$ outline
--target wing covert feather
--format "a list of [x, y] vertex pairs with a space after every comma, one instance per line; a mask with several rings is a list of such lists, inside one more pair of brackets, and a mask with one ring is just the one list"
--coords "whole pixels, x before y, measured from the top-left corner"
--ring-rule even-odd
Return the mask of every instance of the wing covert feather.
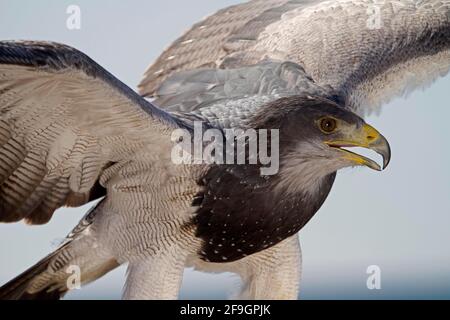
[[184, 126], [182, 121], [171, 116], [140, 97], [85, 55], [75, 49], [54, 43], [32, 42], [0, 42], [0, 222], [15, 222], [23, 219], [32, 224], [46, 223], [56, 209], [64, 205], [79, 206], [90, 200], [104, 169], [114, 163], [127, 163], [139, 160], [139, 156], [148, 148], [160, 151], [168, 157], [171, 143], [170, 131]]

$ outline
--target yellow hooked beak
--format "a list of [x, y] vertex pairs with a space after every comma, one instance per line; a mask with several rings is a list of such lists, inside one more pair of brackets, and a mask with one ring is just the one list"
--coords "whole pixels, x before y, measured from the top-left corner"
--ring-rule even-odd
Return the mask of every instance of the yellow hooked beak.
[[[343, 154], [343, 159], [344, 159], [361, 166], [365, 166], [378, 171], [384, 170], [389, 164], [391, 157], [391, 149], [389, 144], [385, 137], [379, 133], [376, 129], [366, 123], [360, 128], [356, 130], [351, 130], [345, 133], [345, 138], [341, 140], [329, 141], [324, 142], [329, 146], [340, 150]], [[372, 150], [379, 154], [383, 157], [383, 168], [376, 162], [368, 158], [345, 149], [347, 147], [360, 147]]]

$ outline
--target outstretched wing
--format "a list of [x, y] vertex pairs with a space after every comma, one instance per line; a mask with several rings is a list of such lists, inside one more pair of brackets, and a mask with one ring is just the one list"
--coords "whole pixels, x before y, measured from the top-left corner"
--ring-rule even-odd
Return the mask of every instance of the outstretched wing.
[[138, 177], [139, 170], [150, 170], [154, 161], [164, 161], [164, 157], [170, 158], [170, 134], [174, 128], [184, 127], [183, 123], [146, 101], [81, 52], [66, 46], [52, 43], [32, 42], [0, 42], [0, 222], [12, 222], [24, 219], [31, 224], [42, 224], [49, 220], [56, 209], [64, 205], [77, 206], [104, 194], [96, 193], [102, 185], [112, 189], [128, 188], [127, 193], [132, 191], [130, 186], [121, 186], [122, 180], [118, 173], [121, 169], [123, 175]]
[[318, 85], [332, 87], [346, 105], [361, 114], [368, 113], [394, 97], [425, 85], [448, 72], [450, 68], [450, 0], [387, 0], [383, 1], [365, 0], [301, 0], [279, 1], [254, 0], [219, 12], [194, 26], [191, 30], [178, 40], [148, 69], [140, 87], [140, 93], [151, 97], [165, 79], [176, 72], [208, 66], [218, 68], [232, 68], [252, 65], [264, 60], [290, 61], [301, 65]]

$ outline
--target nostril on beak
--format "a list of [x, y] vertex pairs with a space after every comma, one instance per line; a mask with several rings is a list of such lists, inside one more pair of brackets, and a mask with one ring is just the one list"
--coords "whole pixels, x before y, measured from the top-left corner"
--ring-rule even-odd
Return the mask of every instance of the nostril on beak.
[[370, 135], [368, 136], [367, 137], [368, 141], [371, 142], [377, 139], [376, 138], [376, 137]]

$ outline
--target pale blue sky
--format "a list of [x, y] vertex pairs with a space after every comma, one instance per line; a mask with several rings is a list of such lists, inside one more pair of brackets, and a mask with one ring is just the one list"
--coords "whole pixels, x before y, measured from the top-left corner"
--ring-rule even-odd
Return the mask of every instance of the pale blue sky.
[[[378, 173], [363, 169], [346, 170], [340, 174], [328, 201], [316, 216], [300, 233], [304, 260], [304, 276], [302, 286], [302, 297], [310, 298], [450, 298], [450, 252], [448, 248], [450, 241], [450, 167], [450, 152], [448, 139], [450, 135], [450, 77], [446, 76], [424, 91], [414, 93], [406, 99], [397, 99], [384, 108], [380, 117], [371, 117], [368, 121], [381, 131], [390, 141], [393, 151], [393, 162], [386, 172]], [[172, 41], [194, 22], [217, 9], [241, 1], [217, 0], [114, 1], [96, 0], [65, 1], [57, 0], [0, 0], [0, 39], [26, 39], [59, 41], [74, 46], [86, 53], [134, 89], [148, 65]], [[5, 282], [37, 261], [52, 249], [56, 239], [62, 238], [80, 219], [86, 209], [61, 209], [49, 225], [41, 227], [27, 227], [22, 224], [0, 225], [0, 283]], [[223, 297], [236, 286], [236, 279], [230, 276], [205, 275], [187, 271], [181, 297], [205, 298]], [[69, 297], [74, 298], [118, 298], [123, 284], [123, 268]], [[66, 7], [71, 4], [80, 5], [82, 12], [82, 30], [70, 31], [66, 28]], [[382, 291], [369, 291], [366, 287], [366, 268], [370, 265], [380, 265], [382, 272]]]

